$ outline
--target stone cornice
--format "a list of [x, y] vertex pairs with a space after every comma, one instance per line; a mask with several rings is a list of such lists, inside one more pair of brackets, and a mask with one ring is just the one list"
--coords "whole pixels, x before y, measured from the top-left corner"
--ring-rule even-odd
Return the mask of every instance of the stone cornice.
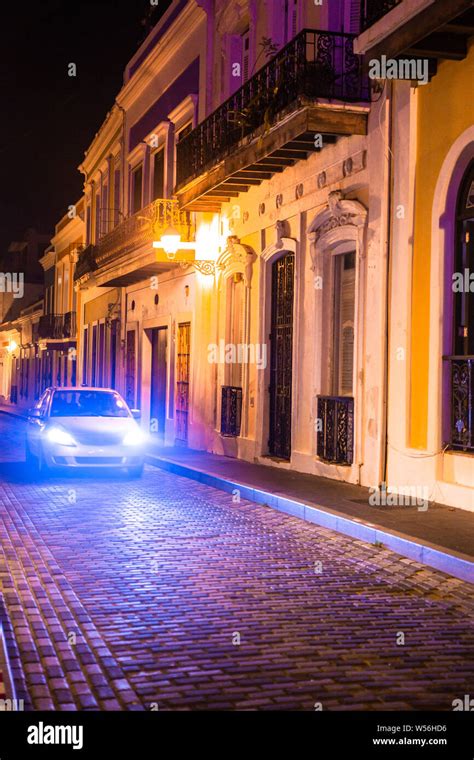
[[123, 117], [120, 108], [116, 105], [114, 105], [104, 121], [85, 154], [84, 159], [78, 167], [79, 171], [88, 177], [95, 171], [97, 167], [113, 150], [121, 133]]
[[47, 251], [39, 260], [42, 267], [44, 271], [46, 271], [55, 265], [57, 254], [53, 249], [52, 251]]
[[54, 236], [51, 240], [51, 244], [60, 252], [69, 245], [76, 242], [78, 238], [83, 237], [85, 230], [85, 223], [79, 215], [76, 215], [76, 217], [72, 218], [69, 223]]

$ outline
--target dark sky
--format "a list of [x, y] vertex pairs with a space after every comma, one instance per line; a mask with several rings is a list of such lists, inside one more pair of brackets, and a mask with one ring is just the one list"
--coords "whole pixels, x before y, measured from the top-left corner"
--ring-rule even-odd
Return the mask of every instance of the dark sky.
[[[82, 176], [77, 170], [85, 151], [111, 107], [122, 84], [125, 65], [141, 43], [152, 26], [169, 6], [171, 0], [160, 0], [157, 8], [149, 0], [11, 0], [2, 5], [0, 12], [0, 253], [29, 226], [52, 235], [55, 224], [82, 193]], [[77, 65], [77, 78], [68, 77], [68, 65], [71, 61]]]

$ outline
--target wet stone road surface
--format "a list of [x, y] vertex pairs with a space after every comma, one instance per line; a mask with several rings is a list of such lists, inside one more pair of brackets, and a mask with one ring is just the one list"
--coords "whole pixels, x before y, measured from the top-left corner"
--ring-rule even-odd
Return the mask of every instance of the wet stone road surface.
[[125, 475], [67, 475], [36, 482], [25, 469], [22, 422], [0, 414], [0, 589], [19, 651], [11, 653], [15, 678], [24, 686], [33, 709], [135, 709], [184, 710], [209, 709], [305, 710], [364, 709], [452, 709], [453, 700], [473, 692], [474, 642], [472, 585], [384, 550], [246, 501], [235, 504], [231, 495], [148, 466], [142, 480], [128, 480]]

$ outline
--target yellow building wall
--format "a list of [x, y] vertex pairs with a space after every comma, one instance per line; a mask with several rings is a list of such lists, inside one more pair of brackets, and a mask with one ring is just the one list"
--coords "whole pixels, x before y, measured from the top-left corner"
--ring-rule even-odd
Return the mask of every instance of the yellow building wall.
[[474, 44], [471, 44], [467, 58], [462, 61], [446, 61], [439, 64], [437, 74], [428, 85], [418, 87], [418, 134], [416, 174], [414, 251], [412, 289], [410, 441], [412, 448], [427, 448], [428, 408], [429, 339], [431, 240], [431, 221], [435, 187], [444, 160], [452, 144], [474, 121]]

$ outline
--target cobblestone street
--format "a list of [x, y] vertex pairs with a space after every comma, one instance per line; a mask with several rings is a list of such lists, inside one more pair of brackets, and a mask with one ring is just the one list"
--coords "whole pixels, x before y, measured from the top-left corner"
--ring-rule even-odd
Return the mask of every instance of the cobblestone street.
[[24, 673], [26, 689], [34, 709], [252, 709], [265, 710], [364, 709], [452, 709], [452, 701], [472, 692], [474, 639], [472, 586], [376, 546], [369, 545], [243, 500], [234, 504], [232, 496], [148, 466], [142, 480], [128, 480], [121, 475], [55, 477], [35, 483], [25, 471], [22, 421], [0, 416], [1, 455], [0, 476], [0, 585], [22, 663], [12, 660], [17, 683]]

